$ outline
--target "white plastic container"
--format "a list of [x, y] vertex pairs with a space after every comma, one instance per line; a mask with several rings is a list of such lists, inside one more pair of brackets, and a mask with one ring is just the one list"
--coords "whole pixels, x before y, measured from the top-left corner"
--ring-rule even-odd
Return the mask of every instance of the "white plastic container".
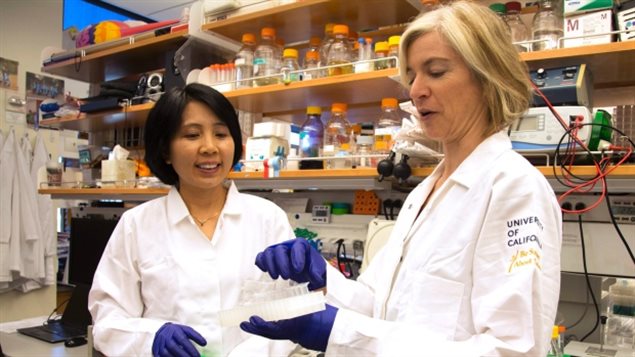
[[250, 317], [256, 315], [267, 321], [272, 321], [292, 318], [323, 310], [325, 309], [325, 297], [322, 291], [309, 292], [307, 283], [274, 290], [252, 296], [250, 300], [263, 302], [254, 303], [238, 306], [232, 309], [220, 311], [219, 315], [221, 326], [237, 326], [244, 321], [248, 321]]

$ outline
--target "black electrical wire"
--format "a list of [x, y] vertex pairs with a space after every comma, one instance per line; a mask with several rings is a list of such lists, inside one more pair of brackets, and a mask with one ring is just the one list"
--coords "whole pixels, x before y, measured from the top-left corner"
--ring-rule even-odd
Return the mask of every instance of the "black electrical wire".
[[587, 267], [586, 258], [586, 253], [584, 239], [582, 220], [582, 215], [578, 215], [578, 221], [580, 233], [582, 253], [582, 259], [585, 279], [587, 284], [588, 291], [590, 292], [592, 298], [596, 313], [596, 320], [594, 325], [592, 329], [585, 335], [581, 339], [582, 342], [596, 330], [599, 324], [600, 320], [600, 313], [598, 304], [593, 292], [591, 284]]
[[607, 207], [611, 221], [617, 233], [632, 261], [635, 266], [635, 257], [619, 227], [618, 223], [616, 222], [610, 201], [609, 197], [607, 197], [606, 201]]
[[[631, 145], [635, 149], [635, 144], [632, 139], [627, 136], [624, 132], [610, 125], [598, 123], [588, 123], [584, 124], [580, 124], [564, 130], [566, 131], [561, 137], [557, 145], [555, 153], [557, 162], [559, 162], [561, 170], [567, 173], [571, 176], [583, 182], [587, 182], [589, 180], [575, 175], [567, 168], [562, 157], [563, 156], [560, 152], [564, 139], [568, 137], [569, 139], [568, 143], [570, 143], [571, 136], [572, 131], [585, 126], [598, 126], [610, 129], [620, 134], [628, 140]], [[553, 170], [554, 176], [559, 183], [566, 187], [575, 187], [561, 180], [556, 173], [556, 165], [553, 165]], [[598, 162], [595, 159], [592, 152], [585, 146], [582, 146], [594, 163], [598, 166]], [[599, 174], [590, 179], [592, 180], [598, 177]], [[571, 145], [567, 145], [568, 148]]]
[[389, 217], [388, 208], [389, 205], [392, 210], [392, 200], [388, 199], [386, 199], [382, 201], [383, 212], [386, 220], [390, 220], [391, 218]]
[[[336, 259], [337, 259], [338, 268], [342, 274], [346, 275], [346, 270], [347, 268], [350, 275], [349, 278], [352, 278], [353, 276], [352, 266], [350, 264], [350, 259], [347, 258], [345, 245], [343, 239], [339, 239], [336, 243], [337, 243]], [[341, 267], [344, 266], [345, 268]]]

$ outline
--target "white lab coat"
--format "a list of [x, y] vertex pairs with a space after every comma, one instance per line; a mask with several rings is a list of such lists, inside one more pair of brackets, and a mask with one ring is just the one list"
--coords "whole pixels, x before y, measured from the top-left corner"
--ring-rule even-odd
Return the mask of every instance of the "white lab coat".
[[0, 153], [0, 290], [5, 290], [13, 279], [11, 271], [17, 256], [19, 259], [19, 238], [14, 239], [13, 230], [13, 199], [14, 184], [16, 173], [15, 134], [13, 130], [10, 130]]
[[[37, 194], [37, 206], [39, 215], [41, 238], [41, 243], [43, 248], [45, 276], [43, 283], [47, 285], [55, 284], [57, 279], [56, 275], [57, 265], [56, 257], [57, 251], [57, 234], [55, 225], [54, 212], [52, 200], [50, 195]], [[33, 159], [30, 172], [32, 181], [36, 191], [39, 187], [39, 172], [46, 164], [49, 158], [49, 154], [44, 143], [42, 136], [38, 133], [33, 151]]]
[[21, 279], [15, 279], [15, 283], [21, 282], [16, 288], [24, 293], [35, 289], [40, 288], [45, 276], [44, 263], [44, 250], [42, 245], [40, 219], [37, 204], [37, 197], [36, 186], [31, 177], [32, 148], [28, 136], [24, 136], [21, 140], [19, 149], [17, 151], [17, 158], [16, 162], [18, 178], [20, 189], [19, 195], [20, 199], [20, 215], [21, 237], [20, 241], [21, 269]]
[[388, 243], [377, 255], [357, 282], [343, 279], [330, 269], [328, 275], [328, 300], [336, 306], [344, 306], [338, 312], [326, 351], [326, 355], [359, 355], [500, 356], [505, 355], [546, 356], [558, 303], [560, 276], [561, 218], [560, 209], [552, 189], [542, 174], [511, 148], [511, 143], [504, 131], [490, 136], [472, 152], [430, 199], [417, 219], [417, 214], [442, 170], [444, 163], [410, 193], [401, 210]]
[[[283, 210], [271, 202], [256, 196], [239, 193], [232, 182], [212, 240], [206, 238], [193, 220], [177, 190], [173, 187], [167, 196], [155, 199], [127, 211], [123, 214], [110, 239], [97, 269], [89, 297], [89, 309], [94, 320], [93, 334], [95, 347], [108, 356], [149, 356], [156, 331], [167, 321], [191, 326], [205, 337], [208, 347], [225, 356], [239, 343], [254, 338], [263, 342], [253, 353], [264, 355], [287, 353], [295, 346], [288, 341], [272, 341], [245, 333], [237, 327], [221, 328], [219, 324], [218, 311], [235, 307], [238, 303], [242, 285], [246, 279], [259, 279], [263, 274], [254, 264], [256, 255], [268, 246], [294, 237], [293, 231]], [[282, 348], [282, 352], [267, 348]]]

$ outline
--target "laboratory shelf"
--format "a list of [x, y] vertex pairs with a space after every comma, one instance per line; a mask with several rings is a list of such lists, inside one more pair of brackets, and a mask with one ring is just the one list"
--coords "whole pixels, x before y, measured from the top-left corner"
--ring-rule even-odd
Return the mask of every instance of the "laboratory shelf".
[[521, 53], [519, 57], [527, 63], [530, 69], [562, 67], [573, 65], [586, 64], [593, 77], [594, 87], [598, 89], [631, 86], [635, 86], [635, 41], [625, 41], [594, 45]]
[[[241, 89], [225, 92], [223, 93], [237, 109], [252, 112], [262, 112], [269, 116], [290, 115], [294, 121], [301, 121], [306, 116], [305, 112], [307, 105], [320, 105], [326, 111], [334, 101], [342, 101], [348, 104], [348, 113], [350, 118], [378, 116], [379, 103], [383, 97], [397, 97], [401, 99], [407, 98], [407, 94], [401, 85], [394, 78], [399, 71], [394, 68], [361, 73], [348, 74], [285, 84], [279, 84]], [[88, 132], [100, 131], [118, 128], [142, 127], [154, 103], [150, 102], [142, 104], [129, 106], [119, 109], [93, 113], [82, 113], [79, 117], [61, 118], [43, 120], [40, 124], [44, 127], [62, 128]]]
[[45, 127], [67, 129], [88, 132], [93, 132], [123, 128], [128, 128], [143, 127], [150, 109], [154, 106], [154, 102], [149, 102], [142, 104], [128, 106], [117, 109], [93, 113], [81, 113], [79, 117], [69, 117], [40, 120], [40, 126]]
[[[382, 190], [390, 188], [390, 179], [385, 180], [381, 183], [377, 181], [378, 174], [375, 168], [357, 168], [355, 169], [304, 170], [288, 170], [280, 172], [280, 177], [270, 178], [265, 177], [263, 172], [231, 172], [228, 177], [234, 180], [240, 190], [304, 189], [343, 190]], [[165, 195], [169, 192], [167, 188], [44, 188], [37, 191], [41, 194], [49, 194], [55, 199], [122, 199], [132, 201], [142, 201]], [[612, 192], [632, 192], [635, 188], [635, 164], [618, 166], [609, 176], [609, 187]], [[558, 192], [563, 192], [553, 174], [553, 167], [545, 166], [537, 166], [538, 170], [546, 177]], [[574, 166], [572, 172], [576, 175], [584, 177], [595, 177], [595, 166]], [[432, 173], [434, 166], [413, 169], [413, 176], [420, 178], [426, 177]], [[556, 168], [557, 175], [561, 175], [561, 168]], [[599, 184], [596, 191], [600, 189]]]
[[165, 67], [165, 55], [179, 48], [187, 39], [187, 30], [181, 30], [154, 37], [154, 32], [144, 33], [141, 38], [131, 43], [125, 39], [111, 43], [106, 42], [95, 46], [102, 46], [104, 50], [96, 50], [83, 56], [80, 55], [82, 48], [77, 49], [77, 57], [62, 61], [49, 64], [42, 67], [42, 72], [91, 83], [97, 83], [122, 78], [134, 74], [157, 70]]
[[239, 14], [206, 23], [201, 27], [205, 31], [211, 31], [240, 42], [243, 33], [250, 32], [259, 36], [262, 27], [275, 27], [277, 37], [284, 39], [285, 43], [289, 46], [308, 42], [311, 36], [323, 37], [325, 24], [330, 22], [347, 24], [351, 30], [357, 30], [362, 32], [378, 30], [409, 22], [419, 14], [419, 1], [391, 0], [304, 0], [291, 3], [268, 7], [264, 9], [243, 14]]

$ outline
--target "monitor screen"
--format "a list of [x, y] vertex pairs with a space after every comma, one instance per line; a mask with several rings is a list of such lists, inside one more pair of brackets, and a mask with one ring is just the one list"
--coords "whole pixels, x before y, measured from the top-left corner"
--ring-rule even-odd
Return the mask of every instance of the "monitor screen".
[[78, 218], [73, 217], [71, 220], [71, 230], [69, 246], [68, 271], [68, 282], [73, 285], [82, 284], [91, 286], [94, 274], [110, 236], [119, 220], [113, 219]]

